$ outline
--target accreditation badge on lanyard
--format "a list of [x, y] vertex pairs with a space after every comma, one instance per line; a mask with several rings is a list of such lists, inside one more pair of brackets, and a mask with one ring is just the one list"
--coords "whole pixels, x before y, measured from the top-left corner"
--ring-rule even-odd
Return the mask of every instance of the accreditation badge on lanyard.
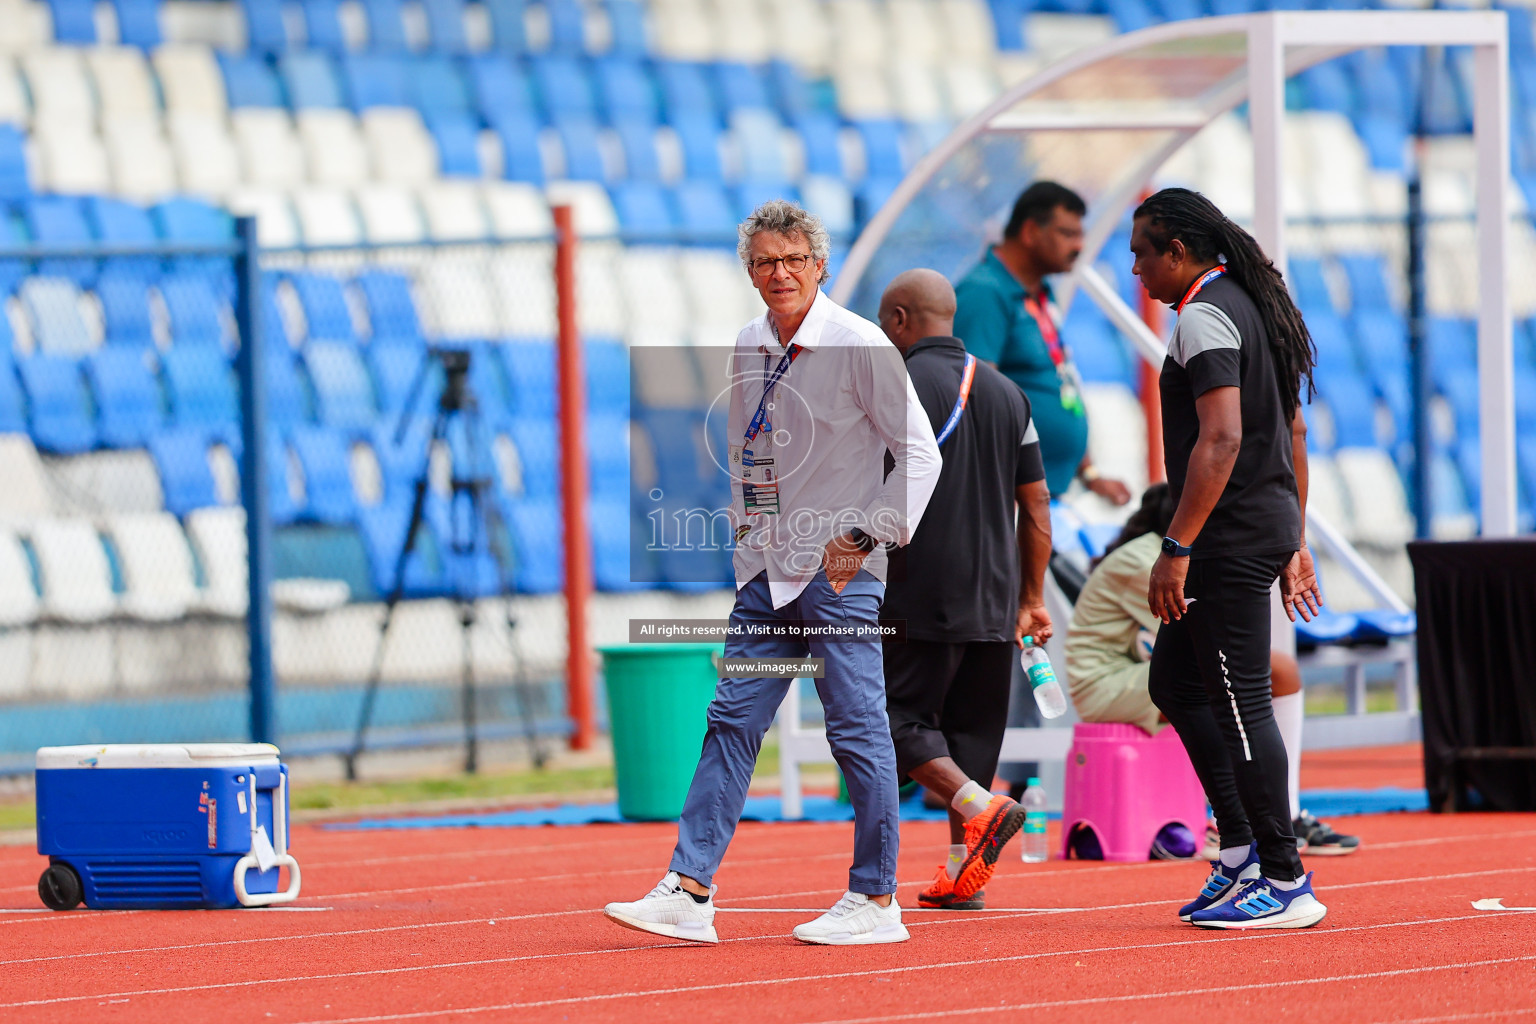
[[744, 506], [747, 515], [779, 514], [780, 510], [779, 479], [773, 440], [772, 407], [777, 404], [777, 387], [802, 349], [799, 345], [791, 344], [775, 368], [769, 373], [770, 356], [764, 355], [764, 388], [755, 413], [745, 431], [743, 444], [732, 453], [733, 461], [738, 459]]
[[1060, 400], [1062, 408], [1078, 416], [1085, 415], [1081, 379], [1068, 351], [1061, 340], [1059, 331], [1043, 293], [1036, 295], [1025, 295], [1024, 308], [1033, 317], [1047, 346], [1048, 352], [1058, 375], [1060, 390]]

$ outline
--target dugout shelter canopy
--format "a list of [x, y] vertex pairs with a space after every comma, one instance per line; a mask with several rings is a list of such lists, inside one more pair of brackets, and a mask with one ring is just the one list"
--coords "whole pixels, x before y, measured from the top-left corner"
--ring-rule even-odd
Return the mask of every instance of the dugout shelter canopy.
[[[849, 252], [831, 293], [836, 302], [873, 309], [883, 286], [902, 269], [928, 265], [954, 278], [994, 241], [1022, 184], [1039, 177], [1060, 180], [1082, 193], [1090, 205], [1084, 249], [1062, 298], [1079, 289], [1102, 309], [1142, 357], [1160, 367], [1166, 349], [1093, 267], [1103, 246], [1163, 163], [1211, 121], [1246, 102], [1252, 137], [1254, 236], [1283, 270], [1286, 256], [1281, 149], [1286, 77], [1357, 49], [1392, 45], [1473, 47], [1476, 172], [1477, 297], [1482, 451], [1482, 529], [1485, 536], [1509, 536], [1517, 531], [1510, 302], [1507, 289], [1509, 127], [1506, 17], [1499, 11], [1425, 11], [1284, 11], [1173, 22], [1129, 33], [1071, 55], [1023, 80], [965, 122], [921, 159], [872, 219]], [[1310, 532], [1387, 604], [1402, 604], [1328, 524], [1309, 514]]]

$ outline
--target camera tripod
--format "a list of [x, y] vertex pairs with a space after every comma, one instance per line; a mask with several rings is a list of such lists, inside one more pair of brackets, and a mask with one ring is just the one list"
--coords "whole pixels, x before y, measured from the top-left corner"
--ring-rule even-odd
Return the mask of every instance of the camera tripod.
[[[468, 380], [473, 353], [469, 349], [433, 346], [428, 348], [404, 403], [393, 439], [396, 448], [404, 442], [414, 409], [434, 363], [443, 369], [444, 382], [426, 452], [414, 484], [411, 511], [400, 550], [353, 741], [344, 757], [347, 780], [356, 780], [356, 761], [363, 752], [381, 680], [387, 643], [397, 607], [406, 589], [406, 569], [425, 527], [432, 450], [444, 442], [451, 467], [448, 499], [449, 541], [443, 562], [456, 602], [461, 633], [461, 707], [464, 731], [466, 773], [478, 770], [478, 735], [472, 638], [477, 615], [476, 598], [487, 595], [478, 571], [488, 553], [495, 568], [495, 593], [505, 599], [510, 554], [501, 543], [506, 532], [490, 492], [487, 453], [483, 453], [478, 403]], [[525, 737], [535, 768], [542, 768], [546, 760], [529, 698], [524, 658], [516, 648], [516, 619], [507, 603], [506, 619], [514, 663], [513, 688]], [[460, 430], [465, 467], [454, 454], [453, 438]]]

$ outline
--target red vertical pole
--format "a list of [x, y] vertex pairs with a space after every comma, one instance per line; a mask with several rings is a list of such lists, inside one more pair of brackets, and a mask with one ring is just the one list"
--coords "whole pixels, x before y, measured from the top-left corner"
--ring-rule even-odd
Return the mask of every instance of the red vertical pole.
[[586, 446], [584, 434], [584, 378], [580, 337], [578, 332], [575, 266], [576, 239], [571, 206], [559, 205], [552, 210], [556, 239], [554, 268], [558, 318], [557, 359], [561, 453], [565, 586], [568, 639], [567, 666], [567, 711], [575, 726], [569, 744], [578, 751], [590, 747], [594, 737], [591, 657], [587, 642], [586, 613], [593, 584], [587, 511]]
[[[1145, 419], [1147, 439], [1148, 483], [1160, 482], [1166, 479], [1164, 452], [1162, 441], [1159, 369], [1143, 358], [1140, 363], [1141, 402]], [[1151, 331], [1160, 338], [1164, 336], [1163, 320], [1164, 310], [1161, 304], [1150, 298], [1143, 288], [1140, 302], [1142, 318]]]

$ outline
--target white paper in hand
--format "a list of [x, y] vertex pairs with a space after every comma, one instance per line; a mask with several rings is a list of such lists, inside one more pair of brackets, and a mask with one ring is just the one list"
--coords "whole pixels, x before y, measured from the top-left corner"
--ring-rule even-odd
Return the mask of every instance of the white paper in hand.
[[277, 865], [277, 856], [274, 848], [268, 836], [265, 826], [261, 826], [252, 836], [252, 852], [256, 857], [259, 868], [263, 872], [269, 870]]

